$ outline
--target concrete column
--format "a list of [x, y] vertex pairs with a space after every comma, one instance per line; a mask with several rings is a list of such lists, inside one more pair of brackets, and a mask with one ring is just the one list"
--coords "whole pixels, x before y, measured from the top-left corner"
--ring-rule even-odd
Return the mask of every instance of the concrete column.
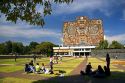
[[71, 55], [70, 52], [69, 50], [69, 55]]
[[84, 51], [84, 55], [85, 57], [85, 53]]
[[80, 56], [80, 51], [79, 53], [79, 58]]

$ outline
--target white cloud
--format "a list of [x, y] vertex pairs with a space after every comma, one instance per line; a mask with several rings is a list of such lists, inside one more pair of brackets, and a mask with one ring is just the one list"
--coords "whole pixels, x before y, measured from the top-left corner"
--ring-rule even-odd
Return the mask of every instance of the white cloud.
[[109, 11], [112, 10], [113, 7], [121, 4], [122, 2], [123, 4], [123, 0], [119, 0], [119, 2], [115, 0], [74, 0], [74, 2], [73, 3], [66, 5], [68, 4], [62, 4], [58, 6], [57, 4], [53, 9], [55, 9], [54, 13], [55, 12], [57, 14], [73, 13], [84, 11], [82, 12], [89, 12], [89, 13], [93, 11], [99, 11], [103, 13], [108, 16], [111, 16], [109, 15], [113, 12]]
[[60, 37], [60, 33], [57, 33], [51, 30], [41, 29], [43, 28], [39, 29], [41, 28], [38, 29], [34, 28], [27, 28], [25, 27], [24, 29], [24, 26], [10, 25], [12, 26], [6, 25], [1, 25], [0, 30], [0, 36], [5, 37], [18, 37], [29, 38], [33, 38], [48, 37]]
[[114, 40], [115, 40], [124, 44], [125, 44], [125, 34], [120, 34], [118, 35], [110, 36], [106, 36], [106, 41], [107, 39], [110, 43]]
[[3, 14], [0, 20], [0, 37], [11, 37], [9, 38], [13, 37], [17, 37], [30, 38], [30, 39], [33, 38], [48, 37], [54, 37], [58, 38], [62, 35], [61, 34], [56, 32], [57, 31], [48, 30], [50, 29], [45, 29], [40, 27], [40, 28], [37, 26], [30, 25], [25, 22], [23, 22], [19, 20], [16, 24], [9, 21], [6, 21], [5, 17]]

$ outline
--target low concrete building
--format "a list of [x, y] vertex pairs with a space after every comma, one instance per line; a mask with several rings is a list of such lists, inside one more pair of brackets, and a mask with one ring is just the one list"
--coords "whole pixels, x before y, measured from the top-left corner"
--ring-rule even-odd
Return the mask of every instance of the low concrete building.
[[70, 46], [66, 47], [53, 47], [54, 52], [54, 56], [61, 56], [59, 55], [66, 56], [87, 56], [91, 55], [91, 50], [95, 48], [95, 46]]

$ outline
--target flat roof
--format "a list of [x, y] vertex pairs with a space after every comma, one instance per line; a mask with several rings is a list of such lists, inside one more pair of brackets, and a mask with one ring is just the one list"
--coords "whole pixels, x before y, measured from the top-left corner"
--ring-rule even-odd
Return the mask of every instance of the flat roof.
[[95, 48], [97, 46], [69, 46], [67, 47], [53, 47], [53, 49], [77, 49], [90, 48]]

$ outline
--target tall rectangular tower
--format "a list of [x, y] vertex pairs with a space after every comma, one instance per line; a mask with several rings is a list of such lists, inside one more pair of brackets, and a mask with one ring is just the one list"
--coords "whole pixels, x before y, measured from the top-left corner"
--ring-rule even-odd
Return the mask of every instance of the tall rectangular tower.
[[82, 17], [77, 17], [76, 21], [68, 22], [64, 22], [63, 31], [63, 44], [64, 46], [68, 46], [83, 45], [98, 45], [100, 41], [102, 41], [104, 39], [104, 35], [102, 25], [102, 20], [98, 19], [89, 19], [89, 18], [85, 16], [80, 16]]

